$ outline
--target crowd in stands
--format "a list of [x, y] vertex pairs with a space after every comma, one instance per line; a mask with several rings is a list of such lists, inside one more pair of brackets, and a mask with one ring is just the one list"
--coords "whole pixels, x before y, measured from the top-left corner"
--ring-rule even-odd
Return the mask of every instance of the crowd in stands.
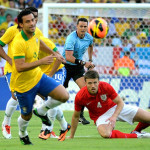
[[135, 3], [149, 3], [150, 1], [150, 0], [0, 0], [0, 5], [11, 8], [14, 8], [23, 9], [29, 6], [32, 6], [37, 8], [41, 8], [43, 3], [43, 2], [58, 3], [130, 3], [128, 2]]
[[[149, 59], [150, 51], [149, 49], [150, 45], [150, 21], [149, 19], [137, 18], [114, 18], [106, 17], [108, 18], [103, 18], [108, 21], [109, 27], [109, 31], [107, 37], [104, 39], [94, 39], [94, 44], [95, 46], [106, 47], [113, 47], [117, 48], [116, 55], [120, 55], [119, 56], [119, 58], [123, 58], [128, 51], [130, 53], [129, 58], [133, 60], [134, 62], [134, 67], [131, 68], [134, 69], [139, 69], [139, 74], [144, 75], [150, 74], [150, 57]], [[41, 8], [44, 1], [53, 2], [64, 2], [62, 3], [71, 2], [83, 2], [88, 3], [95, 2], [103, 2], [107, 3], [114, 2], [118, 3], [119, 2], [130, 2], [130, 0], [75, 0], [77, 1], [71, 0], [17, 0], [0, 0], [1, 7], [0, 8], [0, 37], [2, 36], [7, 29], [8, 28], [13, 25], [17, 23], [16, 18], [18, 12], [12, 13], [11, 10], [3, 8], [4, 7], [8, 7], [12, 8], [23, 9], [29, 6], [33, 6], [37, 8]], [[57, 15], [53, 15], [49, 16], [49, 38], [58, 46], [63, 46], [65, 42], [66, 36], [74, 30], [76, 30], [76, 25], [77, 19], [82, 16]], [[0, 68], [4, 65], [1, 58], [0, 59]], [[93, 19], [95, 17], [86, 17], [89, 21]], [[111, 69], [120, 69], [115, 66], [115, 59], [114, 63], [114, 67]], [[147, 0], [141, 0], [141, 2], [150, 2]], [[0, 74], [1, 76], [3, 70], [2, 69], [0, 70]], [[136, 0], [136, 2], [140, 2], [138, 1]], [[119, 52], [118, 54], [118, 50], [119, 48]], [[116, 57], [118, 60], [118, 56]], [[132, 75], [132, 71], [130, 71], [131, 73]], [[40, 20], [39, 23], [40, 25]], [[114, 51], [116, 50], [115, 48]]]

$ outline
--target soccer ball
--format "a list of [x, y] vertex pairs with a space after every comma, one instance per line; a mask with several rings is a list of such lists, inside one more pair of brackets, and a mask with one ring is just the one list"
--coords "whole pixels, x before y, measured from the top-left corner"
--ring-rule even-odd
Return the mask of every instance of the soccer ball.
[[102, 39], [106, 37], [107, 33], [108, 33], [109, 27], [106, 21], [102, 18], [95, 18], [97, 19], [93, 19], [89, 24], [88, 29], [89, 34], [93, 36], [94, 38], [98, 38]]

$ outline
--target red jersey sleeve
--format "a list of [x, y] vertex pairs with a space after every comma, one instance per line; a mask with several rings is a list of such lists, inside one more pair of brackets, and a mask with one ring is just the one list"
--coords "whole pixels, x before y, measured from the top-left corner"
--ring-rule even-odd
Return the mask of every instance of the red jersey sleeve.
[[82, 104], [81, 105], [82, 101], [78, 93], [77, 94], [75, 98], [75, 104], [74, 102], [75, 106], [73, 107], [75, 107], [75, 111], [81, 111], [83, 105]]

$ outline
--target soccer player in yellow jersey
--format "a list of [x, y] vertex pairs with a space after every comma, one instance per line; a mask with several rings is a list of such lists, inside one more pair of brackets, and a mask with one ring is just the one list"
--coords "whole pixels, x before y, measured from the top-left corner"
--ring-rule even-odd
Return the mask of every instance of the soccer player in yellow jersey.
[[[70, 129], [70, 124], [67, 124], [67, 123], [63, 115], [63, 113], [59, 106], [52, 109], [50, 109], [47, 113], [52, 123], [52, 125], [50, 126], [45, 126], [45, 124], [42, 124], [41, 134], [40, 132], [39, 137], [40, 138], [45, 140], [52, 136], [54, 132], [52, 132], [53, 128], [53, 123], [55, 120], [56, 118], [59, 122], [61, 127], [60, 134], [59, 138], [57, 139], [60, 141], [64, 141], [67, 133]], [[48, 65], [41, 65], [40, 67], [42, 71], [43, 72], [49, 76], [55, 79], [55, 80], [63, 85], [64, 81], [66, 77], [66, 70], [64, 66], [60, 61], [54, 60], [54, 62], [52, 64]], [[42, 36], [40, 38], [48, 47], [54, 51], [57, 51], [57, 48], [54, 43], [50, 40]], [[39, 51], [39, 56], [38, 54], [39, 59], [43, 59], [41, 58], [48, 56], [48, 53], [42, 52], [44, 51]], [[51, 97], [48, 97], [48, 99], [51, 99]], [[40, 107], [36, 110], [40, 109]]]
[[[12, 41], [16, 34], [18, 34], [21, 29], [19, 26], [15, 25], [15, 26], [9, 28], [5, 34], [0, 40], [0, 56], [1, 56], [6, 60], [8, 61], [5, 66], [5, 76], [8, 84], [9, 86], [12, 69], [11, 63], [12, 64], [11, 60], [12, 54]], [[13, 114], [16, 109], [18, 102], [15, 97], [12, 91], [12, 96], [9, 100], [6, 107], [4, 119], [2, 125], [2, 132], [3, 136], [7, 139], [9, 139], [13, 136], [11, 136], [11, 131], [10, 127], [12, 114]], [[46, 133], [44, 133], [44, 136], [47, 132], [47, 136], [42, 137], [44, 138], [48, 138], [49, 136], [53, 138], [56, 138], [56, 136], [54, 132], [52, 131], [53, 127], [53, 119], [54, 121], [56, 117], [61, 126], [62, 130], [61, 129], [62, 134], [63, 134], [65, 130], [65, 134], [68, 126], [66, 121], [64, 117], [63, 118], [63, 113], [61, 109], [58, 107], [49, 110], [48, 114], [52, 121], [52, 125], [49, 127], [44, 127], [45, 125], [43, 124], [42, 130], [46, 130]], [[52, 50], [56, 51], [57, 49], [54, 43], [49, 40], [46, 38], [44, 38], [42, 33], [37, 27], [35, 33], [38, 37], [43, 37], [42, 39]], [[43, 72], [47, 74], [48, 74], [48, 71], [52, 76], [56, 70], [54, 71], [55, 66], [53, 62], [52, 65], [48, 66], [49, 65], [42, 65], [41, 67]], [[36, 8], [32, 7], [29, 7], [25, 9], [27, 10], [31, 10], [34, 15], [34, 16], [37, 23], [38, 15], [38, 11]], [[7, 45], [5, 44], [7, 44], [9, 45], [8, 54], [7, 56], [6, 54], [1, 46]], [[55, 78], [57, 81], [57, 76], [61, 76], [60, 74], [62, 70], [63, 65], [62, 64], [60, 68], [59, 66], [59, 74], [54, 76], [54, 80]], [[40, 52], [40, 58], [41, 58], [48, 55], [47, 53]], [[60, 80], [62, 84], [64, 80], [63, 79], [65, 78], [62, 78], [62, 81]], [[66, 76], [62, 76], [64, 77]], [[49, 129], [51, 130], [48, 130]]]
[[[15, 25], [7, 29], [7, 30], [4, 35], [0, 38], [0, 56], [4, 58], [6, 61], [6, 63], [4, 69], [4, 73], [6, 78], [5, 78], [8, 85], [8, 87], [10, 83], [10, 79], [12, 71], [12, 45], [14, 37], [21, 31], [21, 28], [19, 26]], [[15, 97], [12, 91], [12, 97], [9, 99], [6, 107], [4, 119], [2, 125], [2, 132], [3, 136], [7, 139], [10, 139], [12, 137], [11, 134], [10, 126], [11, 120], [12, 115], [16, 109], [18, 104], [18, 102]], [[38, 37], [43, 36], [42, 32], [37, 28], [36, 27], [35, 33]], [[35, 19], [37, 19], [38, 10], [36, 8], [32, 7], [32, 10], [35, 15]], [[2, 47], [6, 45], [7, 43], [8, 45], [8, 54], [6, 54]]]
[[[18, 33], [15, 37], [13, 43], [13, 69], [11, 77], [10, 86], [11, 90], [15, 93], [21, 110], [21, 114], [18, 119], [19, 131], [19, 136], [21, 141], [24, 145], [28, 145], [32, 144], [29, 139], [27, 129], [29, 121], [32, 116], [32, 110], [34, 102], [35, 96], [39, 94], [45, 97], [50, 96], [54, 99], [49, 99], [44, 103], [42, 109], [34, 110], [34, 114], [41, 118], [44, 124], [50, 126], [51, 124], [46, 114], [48, 110], [57, 106], [67, 101], [69, 97], [69, 95], [65, 88], [61, 84], [57, 82], [52, 78], [43, 73], [39, 67], [41, 65], [48, 65], [53, 61], [53, 57], [63, 62], [65, 60], [59, 55], [58, 55], [47, 47], [43, 43], [34, 33], [36, 24], [34, 16], [31, 12], [27, 10], [23, 10], [18, 16], [19, 25], [22, 29], [21, 33]], [[53, 56], [50, 55], [38, 60], [38, 55], [39, 49], [48, 53], [53, 54]]]

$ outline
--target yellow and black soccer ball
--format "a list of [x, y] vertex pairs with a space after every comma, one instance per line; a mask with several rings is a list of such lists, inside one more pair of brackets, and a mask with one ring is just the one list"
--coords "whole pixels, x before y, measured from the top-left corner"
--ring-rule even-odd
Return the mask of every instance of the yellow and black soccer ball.
[[109, 30], [109, 27], [106, 21], [102, 18], [96, 18], [91, 21], [90, 22], [88, 27], [88, 31], [90, 35], [91, 35], [95, 38], [100, 38], [101, 39], [105, 38]]

